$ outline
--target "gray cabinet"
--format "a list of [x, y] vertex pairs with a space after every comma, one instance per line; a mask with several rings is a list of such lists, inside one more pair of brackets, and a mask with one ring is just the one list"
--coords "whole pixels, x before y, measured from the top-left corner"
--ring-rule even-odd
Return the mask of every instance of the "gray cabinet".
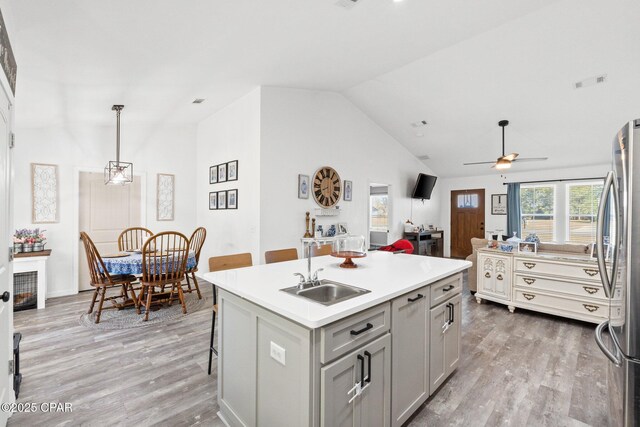
[[457, 367], [459, 362], [460, 352], [461, 330], [460, 326], [461, 316], [461, 295], [458, 294], [445, 302], [431, 309], [430, 314], [430, 394], [433, 394], [446, 379]]
[[419, 407], [429, 396], [429, 325], [430, 321], [429, 310], [429, 288], [425, 287], [418, 290], [394, 299], [391, 306], [392, 328], [392, 352], [393, 356], [392, 367], [392, 426], [401, 426]]
[[[390, 418], [391, 343], [391, 337], [389, 333], [332, 363], [321, 368], [320, 378], [321, 386], [321, 426], [388, 426]], [[358, 393], [357, 383], [363, 389]]]

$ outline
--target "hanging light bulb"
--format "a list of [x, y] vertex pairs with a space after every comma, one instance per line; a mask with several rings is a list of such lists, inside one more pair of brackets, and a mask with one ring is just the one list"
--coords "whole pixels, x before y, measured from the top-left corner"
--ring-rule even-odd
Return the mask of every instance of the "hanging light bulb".
[[121, 110], [125, 107], [122, 105], [113, 105], [111, 110], [116, 111], [117, 117], [116, 158], [116, 161], [109, 161], [104, 170], [105, 176], [105, 184], [110, 185], [122, 185], [134, 182], [133, 181], [133, 164], [128, 162], [120, 162], [120, 116]]
[[509, 169], [511, 166], [511, 161], [508, 160], [502, 157], [500, 158], [498, 158], [495, 165], [495, 168], [499, 170]]

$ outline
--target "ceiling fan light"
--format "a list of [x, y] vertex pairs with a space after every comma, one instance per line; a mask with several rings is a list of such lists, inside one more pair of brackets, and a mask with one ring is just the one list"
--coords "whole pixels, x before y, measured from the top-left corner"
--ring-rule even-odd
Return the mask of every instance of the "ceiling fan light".
[[508, 160], [503, 158], [499, 158], [501, 159], [498, 159], [495, 165], [496, 169], [500, 170], [509, 169], [511, 166], [511, 161]]

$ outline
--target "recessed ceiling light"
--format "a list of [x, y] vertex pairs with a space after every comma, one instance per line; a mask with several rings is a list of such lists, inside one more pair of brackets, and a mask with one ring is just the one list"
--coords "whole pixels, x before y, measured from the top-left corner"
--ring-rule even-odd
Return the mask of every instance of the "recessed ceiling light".
[[197, 98], [193, 101], [191, 102], [194, 104], [200, 104], [204, 102], [206, 100], [202, 98]]

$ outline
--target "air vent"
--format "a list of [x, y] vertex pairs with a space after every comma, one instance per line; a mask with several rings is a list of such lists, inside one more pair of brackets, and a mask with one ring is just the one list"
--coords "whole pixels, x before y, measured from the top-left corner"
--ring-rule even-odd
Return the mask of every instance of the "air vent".
[[575, 89], [579, 89], [598, 84], [605, 83], [607, 79], [607, 74], [602, 74], [604, 75], [600, 75], [588, 78], [574, 83], [574, 87]]
[[429, 160], [430, 158], [430, 156], [428, 155], [421, 155], [423, 156], [418, 156], [418, 159], [425, 161], [423, 160]]
[[341, 7], [345, 9], [351, 9], [361, 2], [363, 0], [339, 0], [334, 4], [337, 6]]
[[426, 120], [422, 120], [420, 121], [411, 123], [411, 126], [415, 128], [417, 128], [422, 127], [427, 125], [427, 121]]
[[206, 100], [202, 98], [197, 98], [191, 103], [196, 104], [200, 104], [204, 102]]

